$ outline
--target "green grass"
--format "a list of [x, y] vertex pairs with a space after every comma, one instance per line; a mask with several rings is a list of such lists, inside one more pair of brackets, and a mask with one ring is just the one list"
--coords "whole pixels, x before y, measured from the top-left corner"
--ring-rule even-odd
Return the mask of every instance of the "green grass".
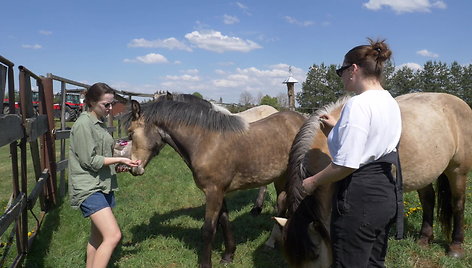
[[[190, 171], [179, 157], [170, 147], [166, 147], [147, 169], [145, 176], [135, 177], [128, 174], [119, 174], [120, 190], [116, 193], [117, 205], [115, 213], [123, 234], [123, 239], [113, 255], [111, 267], [196, 267], [201, 240], [200, 229], [203, 223], [204, 209], [204, 195], [195, 185]], [[68, 197], [65, 197], [59, 208], [49, 214], [25, 263], [27, 267], [82, 267], [85, 262], [85, 248], [89, 233], [89, 220], [82, 218], [81, 213], [70, 208]], [[267, 201], [267, 205], [259, 217], [253, 217], [248, 213], [257, 194], [257, 189], [230, 194], [227, 198], [228, 207], [235, 237], [238, 246], [234, 263], [226, 267], [284, 267], [285, 262], [278, 251], [264, 251], [263, 244], [268, 237], [272, 224], [271, 216], [275, 213], [273, 206], [275, 199], [273, 187]], [[224, 248], [221, 232], [218, 232], [214, 243], [213, 260], [214, 267], [224, 267], [218, 263]]]
[[[202, 243], [200, 228], [203, 224], [204, 208], [204, 195], [195, 185], [190, 171], [178, 155], [167, 145], [159, 156], [154, 159], [148, 167], [144, 176], [134, 177], [128, 174], [119, 174], [120, 191], [116, 193], [117, 205], [115, 213], [123, 234], [123, 240], [113, 254], [110, 267], [197, 267], [198, 253]], [[221, 231], [217, 231], [212, 258], [214, 267], [288, 267], [279, 250], [266, 251], [262, 245], [268, 237], [272, 226], [271, 217], [274, 213], [275, 193], [271, 185], [262, 215], [253, 218], [249, 213], [257, 193], [257, 189], [232, 193], [226, 198], [237, 246], [234, 262], [226, 266], [218, 264], [224, 249]], [[81, 212], [71, 209], [67, 195], [60, 202], [58, 208], [48, 213], [45, 221], [24, 263], [26, 267], [85, 267], [85, 248], [89, 233], [89, 220], [81, 217]], [[420, 206], [416, 192], [405, 194], [407, 216], [406, 239], [397, 241], [392, 238], [389, 242], [389, 249], [387, 257], [387, 267], [472, 267], [472, 231], [471, 224], [472, 218], [471, 201], [472, 190], [469, 182], [467, 196], [465, 223], [465, 243], [466, 257], [460, 260], [452, 259], [445, 255], [446, 240], [440, 231], [439, 225], [435, 224], [435, 241], [427, 248], [421, 248], [414, 242], [421, 223], [421, 209], [412, 209]], [[4, 148], [0, 149], [0, 161], [5, 158]], [[2, 187], [12, 187], [2, 180]], [[0, 171], [4, 174], [3, 167], [0, 166]]]

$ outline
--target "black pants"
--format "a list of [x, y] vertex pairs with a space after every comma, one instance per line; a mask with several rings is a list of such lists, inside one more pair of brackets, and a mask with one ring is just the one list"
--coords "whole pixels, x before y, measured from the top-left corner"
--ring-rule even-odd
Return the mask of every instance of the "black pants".
[[346, 178], [338, 182], [338, 190], [333, 202], [331, 225], [331, 232], [333, 252], [333, 267], [384, 267], [385, 258], [387, 250], [388, 235], [391, 225], [395, 222], [396, 208], [396, 198], [394, 181], [391, 172], [391, 163], [372, 163], [362, 167]]

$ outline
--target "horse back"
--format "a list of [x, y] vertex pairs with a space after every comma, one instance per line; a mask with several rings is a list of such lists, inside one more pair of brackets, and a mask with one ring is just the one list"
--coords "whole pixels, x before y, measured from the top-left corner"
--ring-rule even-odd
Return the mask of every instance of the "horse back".
[[289, 152], [293, 141], [298, 131], [306, 119], [302, 114], [290, 111], [283, 111], [274, 114], [250, 124], [250, 126], [247, 132], [233, 137], [233, 139], [226, 139], [224, 145], [220, 148], [226, 152], [224, 157], [229, 166], [233, 171], [232, 181], [227, 191], [240, 189], [256, 187], [267, 184], [284, 174], [287, 168]]

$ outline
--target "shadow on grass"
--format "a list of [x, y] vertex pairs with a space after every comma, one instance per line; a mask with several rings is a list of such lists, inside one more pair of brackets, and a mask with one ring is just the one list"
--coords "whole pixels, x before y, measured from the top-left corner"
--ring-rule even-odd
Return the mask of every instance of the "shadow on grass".
[[[145, 223], [136, 225], [131, 228], [132, 237], [130, 241], [122, 243], [117, 249], [117, 254], [113, 255], [117, 257], [112, 260], [117, 262], [120, 256], [136, 254], [137, 249], [128, 249], [146, 240], [158, 236], [163, 236], [176, 239], [183, 242], [187, 248], [194, 248], [199, 253], [203, 245], [201, 228], [184, 227], [176, 225], [168, 224], [174, 219], [183, 216], [189, 216], [203, 225], [205, 210], [205, 205], [195, 207], [183, 208], [164, 213], [156, 213], [149, 219], [149, 223]], [[248, 241], [253, 241], [259, 238], [262, 231], [270, 231], [272, 227], [272, 215], [264, 211], [257, 217], [252, 216], [248, 211], [234, 218], [230, 215], [252, 204], [258, 194], [258, 189], [251, 189], [230, 194], [226, 199], [227, 205], [231, 220], [231, 229], [233, 232], [237, 246]], [[280, 254], [277, 250], [266, 250], [262, 244], [254, 250], [254, 267], [283, 267], [281, 266], [273, 266], [275, 260], [278, 263], [284, 263]], [[224, 243], [221, 230], [218, 228], [213, 245], [213, 250], [224, 251]], [[270, 201], [266, 200], [266, 206], [271, 206]], [[213, 260], [213, 264], [219, 262], [219, 260]]]
[[64, 198], [57, 197], [57, 205], [49, 211], [48, 211], [44, 220], [34, 241], [31, 249], [28, 253], [24, 262], [24, 267], [45, 267], [44, 259], [47, 257], [48, 253], [51, 243], [53, 235], [60, 225], [60, 209], [64, 202]]

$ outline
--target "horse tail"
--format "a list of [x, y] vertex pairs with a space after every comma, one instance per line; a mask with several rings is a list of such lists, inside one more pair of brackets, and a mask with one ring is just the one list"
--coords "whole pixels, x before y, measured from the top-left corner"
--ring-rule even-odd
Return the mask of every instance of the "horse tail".
[[448, 178], [444, 173], [439, 176], [437, 183], [438, 203], [437, 216], [442, 226], [442, 230], [445, 235], [449, 238], [451, 233], [452, 219], [452, 203], [451, 205], [452, 196]]

